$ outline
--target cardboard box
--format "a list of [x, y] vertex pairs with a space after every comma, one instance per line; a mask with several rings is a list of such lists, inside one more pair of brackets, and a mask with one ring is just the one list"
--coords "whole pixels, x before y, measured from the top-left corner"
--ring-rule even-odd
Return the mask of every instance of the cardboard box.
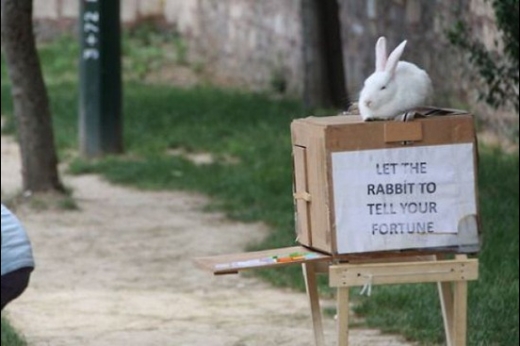
[[351, 115], [297, 119], [291, 125], [294, 166], [294, 192], [298, 241], [302, 245], [333, 255], [353, 254], [408, 250], [433, 250], [466, 253], [473, 253], [479, 250], [477, 190], [477, 148], [473, 117], [465, 112], [446, 110], [434, 110], [438, 115], [413, 120], [409, 122], [381, 121], [363, 122], [359, 116]]

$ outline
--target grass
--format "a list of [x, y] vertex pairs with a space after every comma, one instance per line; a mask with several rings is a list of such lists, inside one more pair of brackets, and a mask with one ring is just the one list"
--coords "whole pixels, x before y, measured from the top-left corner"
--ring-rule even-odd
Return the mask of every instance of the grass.
[[18, 334], [9, 323], [7, 320], [2, 317], [1, 322], [1, 345], [6, 346], [26, 346], [27, 344], [23, 338]]
[[[115, 183], [135, 186], [143, 189], [200, 191], [212, 197], [211, 208], [225, 211], [230, 217], [244, 221], [263, 221], [271, 227], [271, 233], [263, 243], [255, 245], [254, 249], [289, 246], [295, 244], [292, 192], [292, 167], [289, 125], [292, 119], [308, 115], [297, 100], [275, 100], [268, 95], [248, 93], [205, 86], [186, 89], [143, 83], [141, 71], [137, 79], [130, 67], [147, 63], [142, 54], [133, 55], [132, 38], [126, 37], [125, 48], [124, 126], [125, 154], [92, 161], [83, 160], [77, 156], [77, 78], [75, 73], [77, 49], [71, 39], [61, 39], [40, 49], [53, 110], [55, 134], [61, 160], [69, 162], [70, 171], [75, 174], [98, 173]], [[480, 152], [479, 192], [484, 246], [480, 255], [480, 280], [469, 284], [468, 345], [517, 345], [519, 340], [518, 317], [518, 155], [482, 148]], [[377, 286], [370, 298], [358, 298], [357, 313], [365, 317], [368, 325], [388, 331], [401, 333], [426, 345], [441, 343], [443, 335], [437, 292], [434, 285], [411, 285], [407, 286]], [[299, 268], [290, 267], [282, 270], [258, 271], [260, 275], [276, 285], [304, 289]], [[10, 98], [10, 86], [5, 75], [5, 67], [2, 61], [2, 113], [12, 120], [12, 104]], [[211, 164], [197, 165], [182, 156], [172, 155], [172, 151], [181, 149], [189, 153], [211, 153], [215, 159]], [[325, 282], [320, 287], [325, 294], [330, 294]]]

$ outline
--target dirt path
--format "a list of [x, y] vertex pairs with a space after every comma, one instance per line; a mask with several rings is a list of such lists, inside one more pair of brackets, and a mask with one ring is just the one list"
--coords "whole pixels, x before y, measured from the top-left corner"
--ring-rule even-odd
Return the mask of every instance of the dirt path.
[[[215, 277], [194, 267], [191, 261], [193, 257], [221, 253], [241, 252], [248, 243], [260, 240], [267, 232], [264, 226], [256, 224], [241, 224], [227, 220], [221, 214], [202, 212], [208, 200], [202, 196], [177, 192], [146, 192], [110, 185], [97, 176], [64, 177], [66, 184], [73, 188], [74, 196], [80, 206], [80, 211], [34, 210], [23, 207], [15, 211], [25, 224], [32, 239], [37, 265], [31, 284], [25, 294], [6, 309], [8, 317], [16, 328], [22, 331], [31, 346], [89, 345], [96, 346], [158, 345], [187, 346], [313, 346], [308, 304], [305, 294], [273, 288], [258, 279], [240, 276]], [[20, 164], [16, 144], [9, 138], [2, 137], [2, 191], [8, 195], [20, 189]], [[376, 331], [355, 329], [351, 333], [351, 345], [410, 345], [393, 336], [382, 336]], [[335, 324], [333, 319], [325, 318], [326, 345], [335, 345]]]

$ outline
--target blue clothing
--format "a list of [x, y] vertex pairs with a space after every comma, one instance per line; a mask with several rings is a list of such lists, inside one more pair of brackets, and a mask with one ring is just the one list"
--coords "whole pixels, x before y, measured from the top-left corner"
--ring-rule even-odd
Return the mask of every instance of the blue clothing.
[[34, 268], [34, 261], [31, 244], [23, 226], [14, 214], [2, 204], [1, 207], [1, 276], [14, 271], [25, 267]]

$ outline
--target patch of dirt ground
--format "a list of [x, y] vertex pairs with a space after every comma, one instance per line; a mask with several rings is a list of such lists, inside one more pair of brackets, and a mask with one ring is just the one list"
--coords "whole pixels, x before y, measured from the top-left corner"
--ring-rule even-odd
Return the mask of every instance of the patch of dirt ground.
[[[277, 289], [255, 278], [240, 276], [215, 277], [194, 267], [192, 260], [196, 256], [241, 252], [247, 244], [258, 241], [267, 234], [267, 229], [261, 224], [243, 224], [230, 221], [218, 213], [203, 212], [207, 199], [203, 196], [178, 192], [148, 192], [111, 185], [99, 177], [90, 175], [75, 177], [63, 175], [65, 183], [72, 188], [80, 211], [37, 210], [26, 207], [17, 208], [16, 213], [26, 226], [32, 240], [37, 266], [28, 290], [4, 311], [14, 327], [21, 331], [31, 346], [91, 345], [100, 346], [156, 345], [191, 346], [312, 346], [313, 341], [310, 311], [306, 295], [289, 290]], [[11, 138], [2, 136], [2, 192], [8, 195], [20, 191], [20, 161], [17, 145]], [[353, 329], [350, 336], [350, 345], [410, 345], [399, 337], [384, 335], [375, 330]], [[325, 317], [324, 324], [327, 345], [336, 345], [335, 319]]]

